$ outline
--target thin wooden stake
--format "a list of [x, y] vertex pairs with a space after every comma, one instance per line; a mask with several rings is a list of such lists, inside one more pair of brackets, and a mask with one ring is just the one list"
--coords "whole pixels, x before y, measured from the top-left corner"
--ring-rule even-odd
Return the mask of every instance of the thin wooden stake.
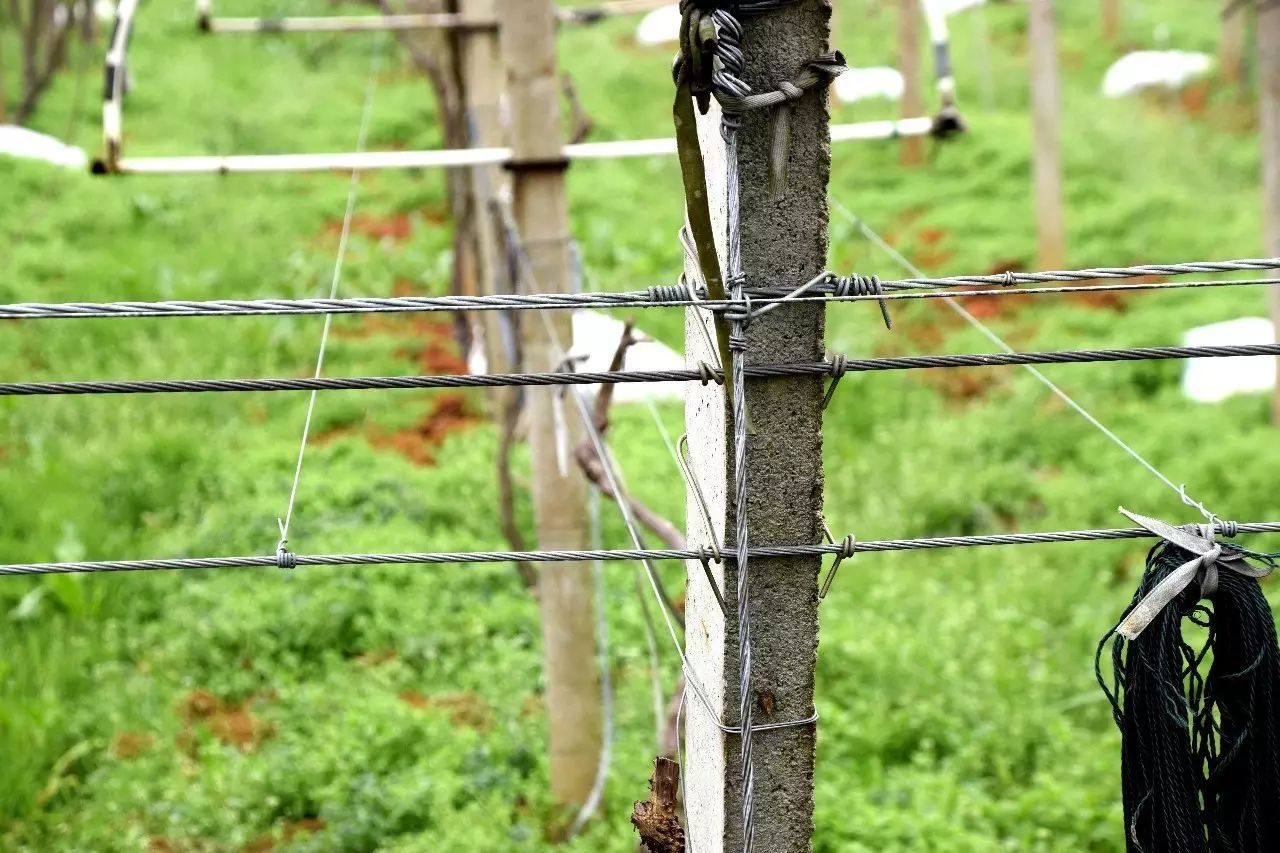
[[1059, 269], [1065, 266], [1066, 248], [1060, 152], [1060, 90], [1053, 0], [1029, 0], [1029, 50], [1034, 138], [1034, 188], [1037, 225], [1038, 263], [1041, 269]]
[[[528, 262], [524, 285], [539, 292], [570, 292], [573, 275], [561, 129], [555, 34], [556, 8], [552, 0], [500, 0], [501, 40], [510, 102], [514, 215]], [[602, 743], [602, 723], [592, 584], [588, 562], [547, 565], [539, 570], [539, 598], [542, 617], [550, 755], [551, 796], [566, 806], [579, 806], [586, 801], [593, 786]], [[583, 429], [573, 402], [547, 389], [527, 396], [535, 514], [539, 546], [551, 549], [578, 549], [587, 546], [586, 480], [569, 455]], [[525, 368], [534, 371], [560, 370], [573, 339], [569, 312], [543, 312], [523, 323]]]
[[1220, 16], [1219, 51], [1219, 66], [1221, 78], [1226, 82], [1239, 85], [1244, 80], [1244, 62], [1247, 16], [1247, 4], [1243, 4], [1237, 0], [1222, 0]]
[[[1261, 136], [1264, 206], [1265, 245], [1270, 250], [1280, 250], [1280, 5], [1272, 4], [1260, 7], [1257, 14], [1258, 59], [1259, 63]], [[1270, 314], [1280, 341], [1280, 286], [1270, 286], [1268, 290]], [[1280, 427], [1280, 362], [1277, 363], [1278, 373], [1273, 408], [1273, 422]]]
[[[920, 44], [920, 25], [921, 0], [898, 0], [898, 66], [903, 77], [904, 87], [900, 105], [900, 115], [904, 118], [919, 116], [924, 113], [923, 87]], [[904, 166], [918, 166], [924, 162], [924, 151], [923, 138], [918, 136], [904, 136], [901, 142], [900, 161]]]

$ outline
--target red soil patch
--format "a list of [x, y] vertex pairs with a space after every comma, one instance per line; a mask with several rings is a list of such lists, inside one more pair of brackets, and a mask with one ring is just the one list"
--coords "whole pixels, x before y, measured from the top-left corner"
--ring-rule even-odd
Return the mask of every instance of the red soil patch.
[[[1002, 315], [1016, 313], [1026, 305], [1027, 300], [1017, 297], [991, 295], [959, 298], [959, 303], [979, 320], [992, 320]], [[983, 275], [998, 275], [1008, 272], [1021, 272], [1026, 270], [1026, 263], [1020, 259], [1001, 259], [990, 266]], [[994, 285], [978, 285], [956, 288], [960, 290], [993, 290], [999, 287]]]
[[[1127, 302], [1141, 291], [1096, 291], [1082, 290], [1082, 292], [1069, 294], [1065, 297], [1068, 302], [1086, 307], [1117, 312], [1127, 310]], [[1141, 284], [1164, 283], [1169, 278], [1159, 275], [1146, 275], [1119, 281], [1120, 284]], [[1084, 288], [1110, 283], [1118, 283], [1114, 280], [1088, 280], [1072, 285]]]
[[999, 260], [994, 263], [986, 270], [984, 274], [989, 275], [998, 275], [1007, 272], [1024, 272], [1027, 268], [1027, 264], [1025, 260], [1020, 258], [1008, 258]]
[[489, 705], [480, 697], [471, 693], [448, 694], [436, 697], [428, 697], [417, 691], [406, 690], [397, 695], [399, 699], [414, 708], [419, 710], [436, 709], [447, 711], [453, 725], [483, 732], [491, 730], [494, 726], [493, 712]]
[[[933, 351], [941, 345], [945, 337], [942, 323], [930, 322], [907, 323], [902, 326], [905, 336], [917, 347], [924, 351]], [[882, 351], [878, 350], [878, 354], [886, 356], [900, 354], [904, 351], [895, 346], [888, 346]], [[887, 337], [884, 344], [889, 345]]]
[[148, 839], [147, 848], [147, 853], [203, 853], [219, 849], [213, 842], [197, 838], [171, 838], [160, 836], [154, 836]]
[[274, 724], [253, 715], [250, 710], [255, 699], [250, 698], [238, 703], [225, 702], [207, 691], [197, 690], [186, 695], [179, 703], [178, 711], [184, 722], [184, 729], [179, 735], [177, 744], [180, 750], [193, 755], [197, 743], [193, 729], [196, 724], [206, 724], [212, 736], [225, 745], [231, 745], [246, 753], [254, 752], [266, 740], [275, 734]]
[[458, 351], [457, 344], [453, 336], [453, 327], [451, 323], [433, 318], [420, 316], [414, 318], [411, 326], [414, 339], [422, 342], [422, 347], [402, 348], [396, 352], [397, 356], [413, 361], [427, 374], [468, 374], [468, 365]]
[[113, 739], [111, 750], [116, 757], [125, 760], [131, 760], [150, 750], [155, 744], [155, 737], [147, 733], [131, 732], [120, 732]]
[[1192, 117], [1201, 117], [1205, 113], [1209, 103], [1211, 94], [1210, 81], [1202, 80], [1186, 86], [1179, 91], [1178, 96], [1183, 109]]
[[920, 230], [918, 236], [922, 243], [929, 246], [934, 246], [946, 239], [949, 235], [947, 231], [937, 228], [928, 228]]
[[301, 835], [308, 835], [320, 832], [327, 828], [327, 822], [317, 817], [311, 817], [289, 822], [283, 825], [280, 831], [269, 833], [259, 836], [245, 844], [241, 849], [241, 853], [268, 853], [273, 850], [281, 843], [287, 843]]
[[467, 398], [459, 394], [443, 394], [436, 396], [431, 410], [414, 427], [389, 434], [373, 433], [368, 435], [369, 442], [376, 448], [395, 451], [417, 465], [435, 465], [434, 452], [450, 434], [467, 430], [480, 422], [480, 418], [467, 412]]
[[383, 649], [364, 653], [359, 655], [354, 658], [355, 662], [360, 665], [370, 667], [375, 667], [392, 661], [398, 659], [398, 652], [394, 649]]
[[[389, 239], [395, 242], [403, 242], [412, 235], [412, 222], [408, 214], [401, 212], [384, 217], [379, 217], [372, 214], [358, 214], [352, 217], [350, 232], [372, 239], [379, 240]], [[336, 236], [342, 235], [343, 220], [336, 220], [327, 223], [324, 228], [327, 233]]]
[[374, 427], [366, 428], [363, 432], [356, 427], [342, 426], [316, 433], [311, 439], [312, 443], [323, 446], [339, 439], [362, 435], [369, 444], [378, 449], [399, 453], [415, 465], [430, 466], [436, 463], [435, 451], [453, 433], [468, 430], [483, 421], [481, 417], [468, 411], [468, 398], [460, 393], [444, 393], [434, 396], [431, 408], [418, 423], [409, 428], [394, 432], [383, 432]]
[[916, 265], [925, 268], [940, 268], [946, 265], [954, 256], [953, 252], [945, 250], [931, 250], [915, 252], [914, 257]]
[[956, 368], [954, 369], [924, 371], [926, 380], [932, 386], [949, 402], [959, 404], [966, 404], [982, 399], [1001, 381], [997, 372], [986, 368]]
[[[381, 336], [410, 339], [414, 343], [396, 350], [396, 355], [418, 365], [426, 372], [436, 374], [464, 374], [469, 371], [466, 362], [459, 352], [454, 333], [454, 325], [450, 320], [430, 314], [372, 314], [363, 316], [358, 324], [334, 326], [333, 335], [340, 339], [364, 339]], [[397, 282], [393, 291], [396, 296], [414, 295], [413, 285], [402, 280]]]

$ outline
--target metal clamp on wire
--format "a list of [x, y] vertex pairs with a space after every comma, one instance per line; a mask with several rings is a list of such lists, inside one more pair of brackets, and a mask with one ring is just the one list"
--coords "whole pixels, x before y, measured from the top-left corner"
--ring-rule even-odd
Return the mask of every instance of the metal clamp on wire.
[[277, 568], [290, 570], [295, 568], [297, 564], [297, 556], [287, 549], [287, 540], [282, 539], [277, 543], [276, 554], [276, 564]]
[[1248, 562], [1240, 551], [1215, 541], [1216, 532], [1233, 537], [1238, 531], [1238, 525], [1232, 521], [1175, 527], [1159, 520], [1130, 512], [1121, 507], [1119, 511], [1131, 520], [1166, 542], [1191, 553], [1194, 557], [1169, 574], [1132, 608], [1115, 629], [1115, 633], [1129, 640], [1136, 639], [1151, 623], [1161, 611], [1184, 592], [1193, 582], [1199, 581], [1199, 598], [1210, 598], [1217, 592], [1219, 570], [1225, 569], [1256, 580], [1272, 573], [1272, 567], [1259, 568]]
[[884, 289], [879, 276], [864, 276], [856, 274], [846, 276], [834, 276], [832, 295], [838, 298], [878, 296], [878, 303], [886, 329], [892, 330], [893, 326], [887, 302], [883, 297]]
[[835, 354], [829, 363], [829, 369], [832, 379], [822, 402], [822, 409], [825, 410], [829, 404], [840, 381], [846, 373], [848, 368], [848, 357], [842, 354]]
[[697, 368], [701, 385], [705, 387], [713, 382], [718, 385], [724, 385], [723, 375], [708, 363], [704, 361], [699, 361]]
[[[840, 549], [832, 566], [820, 588], [819, 595], [819, 601], [823, 600], [827, 595], [842, 562], [853, 557], [856, 549], [856, 538], [853, 534], [849, 534], [840, 541]], [[824, 520], [823, 526], [827, 541], [831, 544], [836, 544]]]

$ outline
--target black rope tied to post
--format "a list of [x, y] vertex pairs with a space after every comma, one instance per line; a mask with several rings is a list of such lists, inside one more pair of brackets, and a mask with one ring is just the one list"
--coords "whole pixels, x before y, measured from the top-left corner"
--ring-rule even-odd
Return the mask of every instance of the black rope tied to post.
[[[1122, 780], [1127, 850], [1131, 853], [1239, 853], [1280, 849], [1280, 659], [1274, 617], [1257, 581], [1275, 569], [1275, 558], [1216, 541], [1211, 524], [1176, 528], [1153, 519], [1125, 514], [1164, 540], [1151, 549], [1140, 585], [1123, 619], [1099, 644], [1095, 670], [1122, 734]], [[1208, 634], [1198, 649], [1183, 636], [1184, 619]], [[1111, 685], [1102, 677], [1102, 658], [1109, 642], [1114, 673]], [[1237, 525], [1219, 524], [1222, 534], [1231, 536]], [[1264, 569], [1244, 560], [1245, 555], [1263, 560]], [[1206, 675], [1202, 670], [1209, 657], [1213, 660]]]

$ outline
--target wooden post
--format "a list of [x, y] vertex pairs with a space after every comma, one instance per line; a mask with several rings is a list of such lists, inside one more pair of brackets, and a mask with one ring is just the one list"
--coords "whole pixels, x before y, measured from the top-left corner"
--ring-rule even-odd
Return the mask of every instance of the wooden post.
[[[1256, 21], [1260, 87], [1259, 87], [1264, 208], [1265, 247], [1270, 257], [1280, 256], [1280, 5], [1271, 4], [1258, 7]], [[1280, 286], [1268, 286], [1270, 314], [1280, 339]], [[1278, 375], [1273, 408], [1273, 421], [1280, 427], [1280, 375]]]
[[[500, 147], [506, 143], [501, 119], [502, 81], [502, 58], [498, 31], [489, 29], [471, 29], [462, 35], [461, 61], [464, 96], [469, 123], [468, 134], [471, 148]], [[478, 166], [470, 170], [473, 218], [473, 241], [476, 247], [476, 267], [479, 292], [492, 295], [500, 289], [505, 264], [500, 256], [500, 242], [496, 220], [489, 206], [507, 187], [506, 172], [495, 166]], [[499, 312], [481, 312], [480, 323], [483, 330], [485, 362], [490, 373], [509, 372], [514, 368], [514, 360], [503, 331], [505, 317]], [[497, 20], [498, 0], [460, 0], [459, 10], [467, 20]], [[512, 388], [494, 388], [489, 396], [494, 414], [502, 411], [506, 401], [517, 396]]]
[[1118, 40], [1120, 28], [1120, 0], [1102, 0], [1101, 7], [1102, 30], [1104, 38], [1110, 41]]
[[1038, 264], [1042, 269], [1061, 269], [1065, 264], [1066, 246], [1062, 194], [1059, 123], [1060, 105], [1059, 78], [1053, 0], [1029, 0], [1029, 52], [1033, 122], [1035, 212], [1037, 220]]
[[1240, 84], [1244, 78], [1244, 54], [1248, 3], [1242, 3], [1238, 0], [1223, 0], [1220, 15], [1219, 59], [1220, 75], [1225, 82]]
[[[919, 27], [921, 6], [921, 0], [898, 0], [898, 28], [897, 33], [899, 70], [903, 77], [904, 87], [900, 105], [900, 115], [905, 119], [924, 115], [924, 106]], [[900, 161], [903, 166], [918, 166], [924, 162], [924, 139], [918, 136], [908, 136], [901, 140]]]
[[[767, 111], [746, 114], [739, 136], [738, 163], [728, 163], [717, 111], [699, 121], [713, 223], [724, 259], [727, 169], [738, 168], [741, 182], [741, 242], [744, 270], [750, 287], [798, 287], [825, 268], [827, 250], [827, 188], [830, 170], [829, 116], [824, 93], [801, 98], [792, 112], [788, 179], [776, 197], [769, 188], [772, 115]], [[690, 848], [703, 853], [723, 853], [742, 849], [740, 738], [723, 733], [717, 724], [739, 725], [739, 665], [735, 561], [711, 565], [726, 600], [727, 616], [697, 562], [687, 566], [686, 647], [692, 671], [712, 708], [708, 709], [690, 690], [687, 715], [686, 809]], [[747, 383], [745, 398], [751, 431], [748, 449], [749, 541], [752, 546], [819, 542], [823, 486], [821, 422], [822, 381], [812, 377]], [[820, 560], [810, 558], [752, 559], [749, 564], [755, 725], [803, 720], [812, 715], [818, 620], [817, 578]], [[801, 725], [753, 733], [755, 850], [771, 853], [808, 853], [812, 837], [815, 726]], [[693, 472], [707, 500], [714, 531], [706, 531], [695, 493], [690, 490], [686, 509], [692, 548], [720, 542], [732, 553], [734, 521], [732, 421], [723, 387], [690, 383], [685, 406]], [[745, 81], [757, 92], [770, 91], [828, 48], [829, 0], [800, 0], [784, 9], [744, 20]], [[795, 304], [753, 319], [747, 330], [747, 363], [823, 359], [824, 310], [821, 306]], [[700, 326], [704, 319], [692, 310], [685, 319], [688, 364], [716, 364], [719, 357]], [[696, 263], [686, 273], [698, 281]]]
[[[559, 105], [560, 84], [556, 66], [556, 12], [553, 0], [500, 0], [501, 40], [510, 104], [514, 216], [529, 263], [524, 286], [544, 292], [568, 292], [571, 279], [570, 237]], [[593, 785], [602, 742], [602, 722], [590, 571], [588, 563], [553, 563], [539, 570], [539, 596], [543, 632], [550, 757], [551, 795], [566, 806], [584, 803]], [[585, 481], [570, 454], [561, 469], [557, 452], [565, 447], [571, 455], [583, 427], [573, 403], [565, 402], [562, 417], [557, 418], [555, 389], [539, 389], [528, 395], [528, 414], [536, 524], [540, 549], [583, 549], [587, 547]], [[525, 367], [532, 372], [558, 369], [572, 343], [571, 313], [559, 311], [528, 317], [523, 324]], [[568, 434], [558, 449], [557, 420]]]

